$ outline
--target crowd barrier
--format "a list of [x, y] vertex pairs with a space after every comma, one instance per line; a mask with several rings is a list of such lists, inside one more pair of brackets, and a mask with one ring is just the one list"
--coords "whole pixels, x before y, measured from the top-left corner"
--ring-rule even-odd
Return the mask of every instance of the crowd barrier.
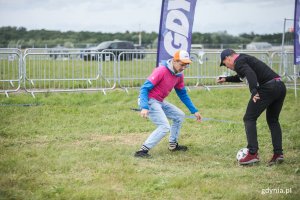
[[[62, 49], [34, 48], [32, 49], [25, 49], [23, 53], [18, 49], [0, 49], [0, 68], [1, 72], [0, 83], [0, 93], [4, 93], [8, 98], [8, 93], [15, 92], [22, 90], [32, 94], [50, 92], [102, 91], [104, 94], [108, 90], [112, 90], [117, 87], [123, 89], [128, 92], [132, 88], [139, 88], [150, 74], [156, 66], [156, 50], [112, 50], [108, 49], [101, 52], [95, 51], [86, 51], [83, 49]], [[189, 68], [185, 70], [185, 83], [188, 89], [195, 88], [200, 86], [209, 89], [215, 87], [230, 87], [245, 86], [245, 83], [236, 84], [228, 83], [220, 85], [216, 83], [216, 78], [221, 75], [234, 75], [233, 71], [229, 70], [224, 67], [220, 67], [220, 56], [221, 50], [214, 50], [196, 51], [192, 50], [191, 55], [192, 63]], [[295, 87], [295, 95], [298, 88], [299, 66], [293, 64], [293, 52], [244, 51], [241, 50], [237, 53], [246, 53], [255, 56], [267, 64], [282, 76], [288, 87]]]
[[[83, 55], [87, 55], [74, 50], [61, 52], [55, 52], [51, 50], [47, 52], [38, 52], [35, 50], [29, 50], [24, 53], [23, 59], [24, 77], [24, 89], [32, 94], [42, 92], [62, 92], [85, 91], [104, 91], [114, 89], [116, 85], [116, 61], [115, 56], [111, 53], [89, 52], [88, 55], [93, 55], [94, 59], [87, 60], [83, 59]], [[107, 63], [103, 58], [108, 55], [112, 60]]]
[[300, 66], [298, 65], [294, 65], [294, 52], [288, 51], [283, 52], [277, 51], [279, 52], [273, 52], [271, 55], [271, 61], [270, 65], [272, 69], [280, 74], [282, 79], [285, 83], [286, 87], [289, 89], [294, 89], [294, 94], [296, 98], [297, 96], [297, 90], [299, 90], [299, 84], [298, 80], [300, 76]]
[[20, 50], [18, 49], [8, 49], [0, 48], [0, 93], [4, 93], [8, 98], [8, 93], [12, 92], [16, 92], [21, 88], [22, 72], [22, 54]]

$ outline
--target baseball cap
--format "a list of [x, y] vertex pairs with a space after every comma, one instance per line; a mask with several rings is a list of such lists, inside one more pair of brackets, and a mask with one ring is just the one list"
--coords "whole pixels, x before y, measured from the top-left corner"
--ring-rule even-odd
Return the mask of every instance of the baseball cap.
[[225, 58], [233, 54], [233, 53], [237, 53], [233, 50], [231, 49], [226, 49], [222, 51], [221, 54], [221, 59], [220, 66], [224, 66], [223, 62]]
[[183, 62], [181, 63], [189, 64], [193, 62], [191, 60], [188, 52], [184, 50], [179, 50], [175, 52], [174, 57], [173, 55], [174, 60], [179, 61]]

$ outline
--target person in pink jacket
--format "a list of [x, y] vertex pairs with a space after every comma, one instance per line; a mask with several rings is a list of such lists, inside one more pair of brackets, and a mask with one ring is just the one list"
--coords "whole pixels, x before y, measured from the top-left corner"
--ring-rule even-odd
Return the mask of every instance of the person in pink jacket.
[[[188, 68], [189, 64], [192, 63], [188, 53], [183, 50], [177, 50], [174, 55], [173, 58], [168, 60], [160, 66], [157, 67], [147, 79], [140, 90], [139, 101], [139, 105], [141, 109], [141, 116], [145, 118], [149, 117], [149, 118], [157, 127], [144, 142], [139, 151], [135, 152], [134, 157], [149, 157], [148, 151], [154, 147], [168, 132], [170, 132], [169, 143], [169, 151], [186, 151], [188, 146], [180, 145], [178, 143], [178, 139], [181, 127], [185, 117], [184, 112], [172, 104], [164, 100], [174, 88], [179, 98], [196, 117], [197, 121], [201, 121], [201, 116], [188, 95], [184, 85], [184, 76], [183, 71]], [[170, 126], [168, 119], [171, 119], [173, 123]]]

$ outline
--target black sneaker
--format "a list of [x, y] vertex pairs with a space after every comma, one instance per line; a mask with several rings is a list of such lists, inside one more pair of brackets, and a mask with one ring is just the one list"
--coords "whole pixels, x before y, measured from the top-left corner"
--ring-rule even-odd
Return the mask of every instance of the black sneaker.
[[172, 151], [187, 151], [188, 149], [188, 147], [183, 145], [178, 145], [178, 142], [175, 147], [175, 149], [173, 146], [173, 149], [170, 145], [169, 148], [169, 150]]
[[148, 154], [148, 151], [142, 150], [135, 152], [134, 156], [137, 157], [144, 157], [142, 158], [150, 157], [150, 154]]

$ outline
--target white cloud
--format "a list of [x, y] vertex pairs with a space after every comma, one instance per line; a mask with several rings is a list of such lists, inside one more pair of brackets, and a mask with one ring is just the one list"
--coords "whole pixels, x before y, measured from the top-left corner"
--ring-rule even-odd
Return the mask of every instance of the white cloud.
[[253, 32], [258, 33], [275, 33], [282, 32], [283, 26], [284, 18], [293, 18], [294, 6], [294, 0], [266, 0], [262, 1], [258, 0], [212, 0], [207, 4], [203, 1], [198, 1], [198, 9], [195, 15], [197, 16], [195, 19], [194, 30], [202, 32], [225, 31], [232, 34], [247, 33]]
[[[0, 26], [22, 26], [28, 29], [45, 29], [66, 31], [70, 30], [77, 31], [125, 32], [126, 31], [136, 31], [143, 30], [149, 32], [153, 31], [158, 32], [162, 0], [88, 0], [45, 0], [41, 1], [31, 0], [0, 0]], [[294, 0], [198, 0], [195, 13], [195, 17], [193, 31], [202, 32], [209, 32], [226, 31], [231, 34], [248, 33], [252, 32], [264, 34], [265, 33], [275, 33], [282, 32], [284, 18], [293, 18], [294, 8]]]

